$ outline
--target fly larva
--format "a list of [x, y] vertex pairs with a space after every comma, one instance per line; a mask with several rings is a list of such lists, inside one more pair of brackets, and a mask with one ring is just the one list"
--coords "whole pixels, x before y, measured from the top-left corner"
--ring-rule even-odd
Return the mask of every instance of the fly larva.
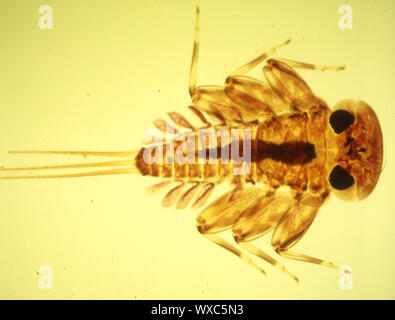
[[[276, 253], [285, 258], [314, 263], [334, 269], [340, 269], [331, 262], [289, 250], [303, 237], [331, 192], [343, 199], [361, 200], [370, 194], [378, 181], [382, 165], [383, 143], [379, 122], [373, 110], [367, 103], [357, 100], [342, 100], [331, 110], [323, 100], [315, 95], [304, 80], [294, 69], [331, 70], [341, 70], [345, 67], [330, 67], [271, 57], [276, 51], [291, 41], [287, 40], [239, 68], [226, 78], [225, 86], [196, 86], [199, 43], [199, 8], [196, 14], [195, 36], [190, 74], [189, 87], [192, 103], [189, 108], [202, 123], [199, 127], [191, 124], [186, 118], [175, 112], [168, 113], [176, 127], [161, 119], [154, 121], [155, 126], [164, 133], [165, 142], [144, 147], [135, 152], [49, 151], [14, 151], [9, 153], [70, 154], [88, 156], [110, 156], [122, 158], [116, 161], [49, 166], [14, 168], [0, 168], [1, 172], [100, 167], [112, 167], [106, 170], [68, 174], [38, 175], [2, 175], [0, 179], [57, 178], [79, 177], [131, 173], [161, 177], [166, 180], [150, 188], [155, 191], [174, 181], [179, 183], [165, 195], [162, 204], [180, 209], [185, 208], [190, 204], [194, 207], [203, 207], [216, 186], [226, 181], [232, 186], [232, 190], [224, 194], [205, 207], [197, 218], [197, 230], [208, 239], [236, 255], [260, 271], [266, 273], [245, 252], [261, 258], [297, 281], [299, 280], [281, 264], [251, 242], [272, 230], [271, 244]], [[247, 76], [248, 72], [264, 62], [263, 72], [266, 82]], [[218, 234], [227, 229], [232, 230], [237, 247], [222, 239]], [[215, 132], [215, 138], [210, 141], [200, 140], [202, 130]], [[169, 128], [176, 140], [171, 148], [168, 139]], [[281, 187], [288, 187], [286, 191], [279, 191]], [[192, 148], [187, 143], [188, 137], [192, 143]]]

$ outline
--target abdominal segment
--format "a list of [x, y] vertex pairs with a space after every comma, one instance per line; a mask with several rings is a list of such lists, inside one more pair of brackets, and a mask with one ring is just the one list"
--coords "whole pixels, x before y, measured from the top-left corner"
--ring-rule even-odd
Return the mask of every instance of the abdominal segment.
[[[147, 175], [174, 179], [187, 182], [192, 181], [221, 182], [229, 179], [232, 183], [261, 182], [277, 187], [283, 185], [287, 185], [299, 188], [305, 188], [307, 184], [306, 166], [316, 158], [315, 146], [307, 141], [305, 131], [302, 127], [291, 133], [289, 131], [291, 124], [295, 122], [296, 118], [291, 121], [287, 118], [278, 120], [283, 123], [283, 129], [279, 128], [276, 136], [269, 139], [262, 132], [262, 126], [268, 126], [267, 122], [252, 126], [234, 129], [225, 129], [228, 133], [228, 140], [217, 134], [214, 139], [199, 141], [199, 135], [196, 131], [192, 134], [194, 145], [186, 143], [186, 139], [163, 144], [142, 148], [136, 157], [136, 166], [142, 175]], [[278, 137], [283, 135], [283, 141], [278, 141]]]

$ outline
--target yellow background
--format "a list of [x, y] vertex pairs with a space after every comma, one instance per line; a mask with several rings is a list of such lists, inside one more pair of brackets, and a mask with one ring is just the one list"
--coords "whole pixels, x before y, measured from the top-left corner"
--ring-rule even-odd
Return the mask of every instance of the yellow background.
[[[343, 98], [359, 98], [371, 104], [381, 121], [385, 151], [384, 169], [375, 191], [363, 202], [347, 203], [333, 197], [323, 208], [310, 230], [295, 248], [301, 252], [351, 266], [354, 274], [352, 290], [339, 290], [339, 274], [323, 267], [278, 258], [302, 280], [299, 286], [269, 265], [259, 262], [268, 273], [267, 279], [224, 250], [212, 244], [195, 230], [195, 212], [161, 208], [161, 197], [149, 197], [144, 190], [156, 179], [126, 175], [73, 179], [0, 181], [0, 298], [76, 299], [95, 298], [138, 299], [310, 299], [395, 298], [394, 254], [395, 236], [394, 185], [394, 47], [394, 1], [197, 1], [201, 10], [201, 50], [198, 69], [198, 84], [221, 84], [230, 72], [270, 47], [292, 36], [293, 43], [279, 52], [278, 56], [309, 62], [332, 65], [346, 64], [346, 71], [321, 73], [310, 71], [301, 71], [311, 88], [331, 106]], [[68, 157], [8, 155], [7, 150], [134, 150], [139, 148], [144, 132], [152, 126], [152, 121], [170, 111], [184, 111], [190, 102], [187, 88], [195, 17], [194, 1], [110, 1], [2, 0], [0, 6], [0, 164], [5, 166], [80, 162], [80, 158]], [[338, 8], [344, 4], [352, 5], [354, 21], [352, 30], [340, 30]], [[53, 30], [40, 30], [38, 8], [45, 4], [53, 7]], [[43, 264], [53, 268], [53, 290], [40, 290], [38, 269]], [[269, 236], [256, 242], [270, 253]], [[252, 75], [262, 78], [260, 67]]]

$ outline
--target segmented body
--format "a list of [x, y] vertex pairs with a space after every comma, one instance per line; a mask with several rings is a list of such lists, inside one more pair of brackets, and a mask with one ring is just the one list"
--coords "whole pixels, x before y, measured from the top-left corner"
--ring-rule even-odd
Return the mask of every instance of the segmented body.
[[[272, 230], [271, 245], [278, 254], [286, 258], [313, 263], [339, 270], [338, 266], [331, 262], [289, 250], [302, 238], [312, 224], [319, 210], [333, 189], [339, 197], [363, 199], [372, 191], [377, 182], [382, 161], [382, 137], [378, 120], [372, 108], [361, 100], [344, 100], [338, 103], [332, 111], [321, 98], [317, 97], [294, 68], [321, 70], [343, 70], [345, 66], [335, 67], [321, 66], [284, 59], [267, 59], [279, 48], [289, 43], [290, 39], [275, 47], [233, 72], [226, 80], [224, 86], [206, 86], [196, 87], [196, 73], [199, 26], [196, 22], [195, 41], [190, 75], [189, 90], [193, 104], [190, 108], [209, 129], [230, 131], [236, 129], [240, 132], [235, 135], [239, 143], [239, 152], [243, 156], [245, 151], [244, 146], [250, 143], [250, 170], [244, 175], [234, 175], [235, 163], [222, 163], [222, 152], [228, 154], [232, 141], [223, 149], [222, 137], [217, 137], [215, 146], [209, 143], [193, 149], [194, 161], [178, 163], [174, 161], [167, 163], [166, 159], [174, 160], [173, 149], [167, 150], [168, 143], [162, 144], [159, 152], [165, 161], [161, 163], [148, 163], [144, 157], [145, 152], [151, 153], [153, 149], [142, 148], [135, 159], [135, 165], [141, 174], [173, 179], [182, 183], [168, 192], [162, 202], [165, 207], [176, 203], [176, 209], [185, 208], [194, 197], [199, 186], [204, 182], [203, 192], [197, 194], [193, 207], [203, 205], [216, 184], [229, 180], [235, 187], [209, 204], [197, 217], [197, 230], [211, 241], [231, 252], [265, 274], [245, 253], [221, 238], [218, 233], [230, 228], [237, 244], [251, 254], [261, 258], [299, 282], [297, 278], [282, 265], [250, 242]], [[170, 116], [177, 126], [191, 130], [193, 138], [199, 140], [198, 130], [179, 114], [172, 112]], [[263, 70], [267, 83], [247, 76], [249, 71], [265, 60]], [[166, 136], [165, 121], [158, 120], [154, 123]], [[214, 163], [195, 163], [199, 156], [209, 157]], [[291, 192], [276, 192], [280, 186], [288, 186]], [[183, 194], [183, 189], [188, 182], [195, 184]], [[213, 160], [210, 151], [214, 148], [218, 151]], [[250, 130], [250, 140], [246, 139], [245, 130]], [[205, 115], [215, 122], [214, 126], [207, 120]], [[175, 141], [175, 149], [183, 144]], [[154, 187], [162, 187], [162, 182]]]
[[[206, 144], [203, 154], [207, 156], [203, 164], [199, 164], [198, 131], [193, 132], [196, 142], [195, 163], [180, 164], [174, 161], [174, 154], [169, 155], [165, 143], [162, 148], [164, 163], [160, 164], [155, 163], [147, 164], [143, 156], [146, 148], [142, 148], [136, 158], [136, 166], [142, 175], [147, 175], [166, 178], [173, 178], [178, 181], [189, 182], [209, 182], [220, 183], [224, 181], [229, 181], [234, 184], [254, 183], [263, 183], [274, 188], [285, 185], [299, 191], [304, 191], [308, 186], [315, 192], [326, 187], [327, 182], [319, 177], [325, 173], [325, 163], [327, 149], [325, 135], [329, 110], [326, 106], [320, 105], [311, 109], [309, 113], [289, 113], [282, 115], [270, 117], [256, 124], [244, 124], [235, 128], [240, 131], [239, 148], [240, 156], [243, 156], [243, 132], [248, 129], [251, 133], [251, 168], [250, 173], [243, 175], [234, 175], [232, 170], [234, 164], [232, 160], [228, 163], [223, 163], [221, 156], [222, 148], [218, 147], [215, 164], [207, 163], [210, 147]], [[226, 130], [230, 138], [232, 130], [236, 127], [216, 126], [215, 131]], [[179, 147], [184, 141], [175, 141], [174, 150]], [[221, 136], [217, 137], [217, 146], [221, 146]], [[230, 146], [231, 140], [227, 147], [227, 154], [231, 153]]]

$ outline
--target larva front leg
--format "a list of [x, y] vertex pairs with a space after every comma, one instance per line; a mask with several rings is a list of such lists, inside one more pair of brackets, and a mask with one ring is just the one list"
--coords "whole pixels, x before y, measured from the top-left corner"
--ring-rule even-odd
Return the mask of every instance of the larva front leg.
[[290, 43], [291, 39], [289, 39], [284, 42], [270, 49], [266, 52], [237, 69], [226, 79], [225, 88], [225, 92], [238, 106], [239, 110], [241, 110], [245, 121], [246, 120], [256, 119], [260, 117], [272, 116], [276, 113], [278, 113], [289, 110], [289, 105], [274, 92], [270, 86], [263, 82], [247, 76], [245, 75], [259, 64], [272, 56], [280, 48]]
[[196, 14], [195, 37], [189, 81], [189, 92], [192, 99], [192, 104], [196, 109], [206, 113], [216, 122], [229, 125], [256, 120], [260, 114], [260, 116], [271, 114], [271, 113], [281, 111], [279, 106], [284, 107], [283, 101], [277, 97], [270, 87], [255, 80], [242, 76], [256, 66], [274, 54], [277, 50], [290, 42], [290, 39], [272, 48], [265, 53], [239, 68], [227, 78], [225, 87], [219, 86], [196, 86], [197, 78], [197, 65], [199, 49], [199, 12], [198, 8]]
[[304, 80], [292, 67], [298, 68], [318, 70], [322, 71], [327, 70], [340, 70], [344, 69], [344, 66], [337, 66], [333, 67], [329, 66], [316, 65], [307, 63], [299, 62], [287, 59], [269, 59], [266, 65], [263, 69], [264, 74], [268, 82], [274, 91], [279, 97], [293, 106], [295, 110], [301, 109], [302, 110], [306, 110], [315, 105], [319, 104], [320, 100], [315, 96], [310, 88]]
[[196, 7], [196, 18], [192, 59], [189, 77], [189, 91], [192, 101], [193, 107], [200, 111], [204, 112], [209, 115], [211, 119], [221, 125], [230, 123], [235, 121], [241, 121], [241, 117], [240, 113], [234, 105], [230, 98], [224, 93], [224, 88], [219, 86], [208, 86], [198, 87], [196, 86], [197, 80], [197, 67], [199, 51], [199, 7]]

